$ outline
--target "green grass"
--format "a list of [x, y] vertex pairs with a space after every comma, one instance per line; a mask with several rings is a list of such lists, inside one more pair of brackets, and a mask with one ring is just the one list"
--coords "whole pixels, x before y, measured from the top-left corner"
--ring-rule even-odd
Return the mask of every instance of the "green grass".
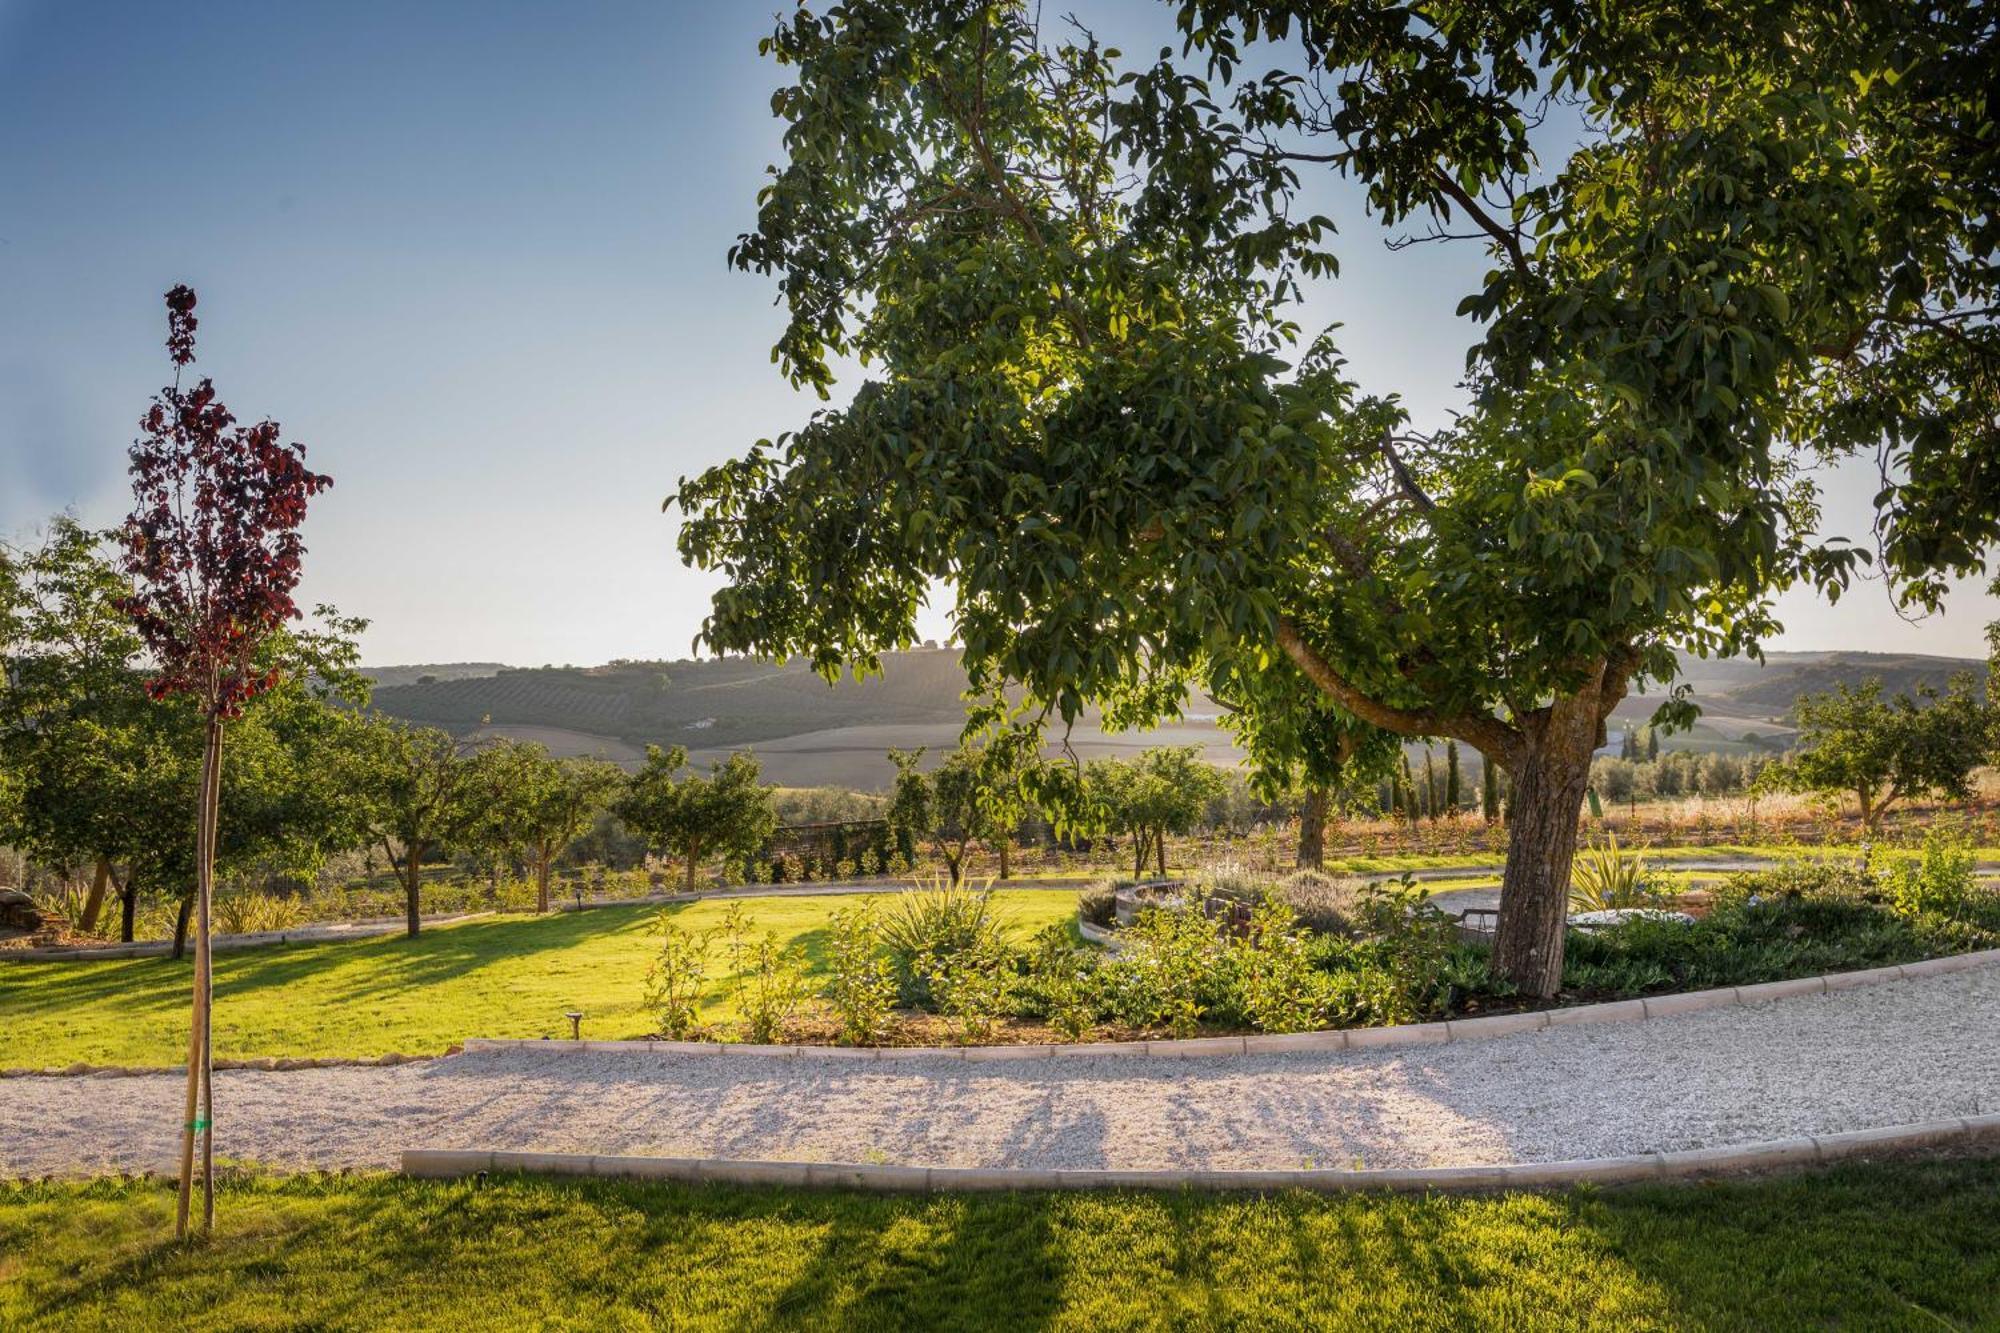
[[[464, 1038], [567, 1036], [566, 1010], [585, 1012], [584, 1035], [604, 1039], [645, 1035], [653, 1020], [639, 1008], [645, 972], [657, 946], [657, 907], [610, 907], [540, 918], [493, 918], [426, 930], [415, 942], [400, 935], [217, 952], [215, 1053], [219, 1058], [267, 1056], [345, 1056], [437, 1052]], [[185, 1060], [191, 967], [162, 957], [84, 962], [0, 963], [0, 1065], [62, 1066], [72, 1063], [151, 1065]], [[823, 966], [826, 921], [831, 910], [872, 896], [742, 899], [755, 927], [803, 945], [817, 973]], [[994, 893], [995, 907], [1010, 928], [1020, 934], [1075, 915], [1074, 894], [1035, 890]], [[719, 921], [730, 903], [707, 901], [668, 908], [680, 924], [699, 931]], [[711, 1014], [726, 1014], [719, 977]]]
[[483, 1187], [376, 1176], [255, 1178], [225, 1184], [209, 1246], [172, 1243], [170, 1187], [145, 1180], [0, 1187], [0, 1326], [11, 1329], [198, 1328], [1057, 1328], [1705, 1329], [1994, 1327], [2000, 1320], [2000, 1161], [1854, 1165], [1817, 1173], [1721, 1183], [1482, 1197], [1152, 1194], [879, 1196], [498, 1177]]

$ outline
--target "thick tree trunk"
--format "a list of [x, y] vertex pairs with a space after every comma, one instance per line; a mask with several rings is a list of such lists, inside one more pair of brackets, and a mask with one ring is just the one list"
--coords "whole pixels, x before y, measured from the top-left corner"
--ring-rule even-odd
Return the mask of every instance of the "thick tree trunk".
[[1553, 997], [1561, 984], [1570, 877], [1576, 838], [1598, 726], [1595, 694], [1557, 700], [1525, 739], [1513, 765], [1507, 856], [1493, 957], [1495, 971], [1533, 998]]
[[421, 904], [420, 898], [421, 882], [422, 844], [410, 844], [405, 846], [403, 873], [403, 879], [406, 899], [406, 932], [408, 938], [416, 938], [420, 932]]
[[120, 940], [124, 943], [134, 943], [136, 927], [136, 904], [139, 888], [136, 870], [128, 868], [127, 878], [120, 891], [121, 911]]
[[692, 895], [696, 890], [696, 876], [699, 859], [699, 847], [689, 846], [685, 860], [684, 883], [684, 891]]
[[1330, 798], [1326, 789], [1319, 787], [1307, 788], [1302, 805], [1297, 860], [1298, 867], [1316, 870], [1323, 868], [1324, 862], [1325, 835]]
[[1009, 833], [1003, 831], [997, 839], [996, 846], [998, 861], [998, 878], [1004, 881], [1010, 877], [1009, 849], [1011, 838]]
[[537, 912], [545, 915], [551, 910], [550, 879], [553, 859], [545, 853], [539, 853], [537, 859], [536, 870], [537, 892]]
[[111, 866], [105, 857], [97, 857], [95, 863], [93, 881], [81, 914], [79, 926], [81, 933], [88, 934], [94, 931], [103, 906], [111, 876]]
[[181, 961], [186, 955], [186, 946], [191, 928], [194, 896], [191, 890], [182, 894], [177, 911], [170, 957], [175, 961]]
[[1167, 862], [1166, 831], [1162, 828], [1154, 835], [1154, 844], [1157, 860], [1158, 877], [1163, 880], [1168, 877]]

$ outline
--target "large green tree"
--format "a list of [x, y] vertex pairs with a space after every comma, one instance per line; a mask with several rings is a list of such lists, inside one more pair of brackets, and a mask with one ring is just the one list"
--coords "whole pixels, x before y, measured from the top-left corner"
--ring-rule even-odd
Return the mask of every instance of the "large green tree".
[[700, 866], [706, 857], [721, 854], [748, 860], [768, 841], [777, 824], [771, 788], [761, 783], [759, 762], [749, 752], [736, 752], [713, 764], [707, 776], [690, 772], [685, 748], [648, 746], [646, 761], [613, 806], [626, 825], [647, 839], [650, 849], [677, 857], [683, 862], [685, 890], [694, 892]]
[[1996, 736], [1995, 713], [1968, 673], [1955, 677], [1942, 695], [1931, 686], [1920, 686], [1915, 694], [1884, 698], [1879, 679], [1801, 697], [1798, 703], [1799, 754], [1759, 775], [1761, 785], [1856, 796], [1863, 824], [1876, 830], [1887, 811], [1899, 801], [1939, 794], [1959, 799], [1969, 795], [1971, 772], [1991, 756]]
[[[1509, 844], [1494, 963], [1530, 995], [1559, 984], [1569, 871], [1591, 754], [1629, 689], [1672, 679], [1677, 653], [1750, 653], [1773, 630], [1772, 595], [1800, 579], [1836, 591], [1858, 556], [1812, 537], [1818, 517], [1796, 451], [1866, 394], [1842, 390], [1856, 334], [1910, 315], [1911, 294], [1987, 227], [1972, 191], [1928, 189], [1929, 157], [1884, 128], [1909, 102], [1909, 68], [1978, 33], [1934, 33], [1910, 7], [1617, 5], [1181, 3], [1187, 50], [1124, 74], [1087, 34], [1050, 38], [1026, 5], [992, 0], [856, 1], [787, 18], [766, 45], [792, 76], [773, 100], [787, 148], [733, 261], [777, 278], [789, 319], [775, 352], [793, 382], [827, 391], [844, 356], [868, 374], [845, 405], [680, 487], [685, 557], [728, 574], [704, 633], [713, 648], [807, 655], [828, 673], [915, 640], [917, 607], [942, 584], [976, 688], [1016, 683], [1065, 721], [1096, 700], [1122, 720], [1170, 715], [1195, 679], [1248, 680], [1247, 716], [1282, 716], [1301, 680], [1351, 717], [1389, 732], [1469, 743], [1510, 776]], [[1468, 361], [1469, 410], [1447, 431], [1417, 434], [1394, 399], [1361, 392], [1324, 336], [1295, 351], [1299, 284], [1332, 273], [1327, 223], [1294, 209], [1300, 170], [1348, 173], [1385, 226], [1488, 249], [1493, 268], [1460, 307], [1481, 324]], [[1897, 404], [1906, 428], [1955, 430], [1975, 372], [1938, 337], [1907, 331], [1940, 380]], [[1577, 135], [1543, 161], [1551, 107]], [[1922, 80], [1961, 89], [1973, 64]], [[1662, 720], [1686, 720], [1689, 704], [1670, 692]]]
[[421, 872], [425, 858], [466, 836], [482, 815], [474, 783], [476, 748], [439, 728], [417, 727], [370, 715], [361, 781], [368, 798], [370, 839], [381, 847], [404, 887], [407, 936], [415, 939], [421, 929]]
[[469, 785], [474, 813], [471, 836], [493, 851], [521, 855], [535, 876], [537, 912], [549, 912], [551, 878], [556, 860], [589, 831], [600, 813], [608, 809], [625, 785], [625, 774], [614, 764], [590, 757], [554, 758], [542, 744], [505, 740], [482, 750], [474, 760]]
[[[0, 595], [9, 603], [0, 620], [10, 627], [0, 653], [0, 765], [11, 772], [17, 798], [0, 834], [46, 865], [93, 870], [85, 926], [93, 925], [106, 888], [117, 887], [121, 938], [132, 939], [141, 895], [155, 892], [181, 904], [175, 946], [182, 944], [195, 876], [190, 799], [199, 784], [203, 737], [199, 713], [184, 701], [150, 701], [139, 642], [117, 605], [130, 588], [109, 557], [108, 536], [58, 516], [33, 546], [0, 548]], [[278, 684], [246, 705], [221, 776], [221, 801], [228, 818], [219, 824], [215, 848], [217, 873], [224, 877], [278, 874], [311, 878], [331, 853], [361, 845], [363, 808], [349, 761], [359, 725], [352, 709], [367, 698], [367, 682], [355, 672], [355, 638], [365, 623], [320, 607], [316, 625], [286, 628], [259, 649], [257, 669], [280, 672]]]

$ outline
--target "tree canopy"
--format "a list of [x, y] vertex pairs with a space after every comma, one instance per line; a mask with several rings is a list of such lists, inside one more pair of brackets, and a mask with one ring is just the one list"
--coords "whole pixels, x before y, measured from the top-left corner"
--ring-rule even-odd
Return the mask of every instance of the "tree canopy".
[[648, 746], [645, 764], [633, 777], [614, 808], [628, 826], [647, 839], [650, 847], [683, 860], [685, 888], [692, 893], [703, 858], [719, 854], [746, 860], [763, 848], [777, 824], [771, 789], [760, 782], [760, 766], [753, 755], [741, 751], [713, 764], [706, 777], [689, 772], [685, 748]]
[[[1799, 451], [1862, 411], [1849, 350], [1877, 339], [1971, 394], [1978, 373], [1949, 337], [1897, 324], [1942, 284], [1991, 282], [1957, 256], [1992, 225], [1972, 189], [1928, 187], [1953, 132], [1991, 135], [1959, 100], [1915, 130], [1884, 127], [1912, 107], [1907, 70], [1991, 27], [1961, 11], [1942, 34], [1887, 2], [1836, 13], [1801, 3], [1754, 3], [1741, 13], [1672, 6], [1180, 4], [1187, 49], [1125, 71], [1087, 32], [1052, 36], [1021, 3], [860, 1], [788, 17], [765, 45], [793, 78], [773, 99], [787, 147], [733, 262], [776, 277], [789, 318], [775, 355], [793, 382], [828, 391], [835, 357], [858, 358], [867, 374], [847, 403], [680, 486], [683, 555], [727, 575], [703, 635], [718, 650], [807, 655], [826, 672], [911, 642], [925, 593], [942, 585], [976, 687], [1016, 683], [1065, 721], [1093, 700], [1124, 722], [1170, 715], [1196, 679], [1256, 723], [1286, 716], [1305, 686], [1376, 728], [1465, 741], [1511, 772], [1516, 810], [1497, 953], [1502, 970], [1536, 993], [1556, 982], [1570, 851], [1590, 751], [1628, 689], [1673, 677], [1676, 652], [1749, 653], [1774, 629], [1773, 594], [1800, 579], [1836, 593], [1861, 553], [1813, 534], [1818, 517]], [[1466, 412], [1443, 432], [1414, 433], [1399, 402], [1350, 383], [1330, 334], [1307, 339], [1292, 321], [1300, 284], [1333, 273], [1329, 223], [1294, 209], [1303, 169], [1337, 169], [1361, 181], [1381, 222], [1487, 247], [1493, 270], [1460, 306], [1474, 320]], [[1971, 428], [1951, 390], [1897, 399], [1898, 429], [1962, 440]], [[1544, 163], [1535, 130], [1553, 113], [1578, 127], [1573, 147]], [[1922, 80], [1965, 93], [1970, 63]], [[1689, 704], [1670, 693], [1662, 720], [1686, 720]]]
[[1764, 770], [1763, 785], [1855, 795], [1864, 824], [1877, 829], [1883, 816], [1897, 801], [1939, 794], [1961, 799], [1969, 794], [1971, 771], [1988, 760], [1996, 738], [1996, 719], [1968, 673], [1955, 677], [1942, 695], [1933, 686], [1920, 686], [1915, 697], [1900, 695], [1885, 699], [1878, 679], [1802, 697], [1797, 706], [1800, 752], [1788, 762]]

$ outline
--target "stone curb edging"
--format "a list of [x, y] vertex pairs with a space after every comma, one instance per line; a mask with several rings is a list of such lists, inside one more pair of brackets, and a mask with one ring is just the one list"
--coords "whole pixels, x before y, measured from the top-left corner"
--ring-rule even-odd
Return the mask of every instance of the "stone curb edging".
[[1285, 1034], [1112, 1042], [961, 1046], [858, 1047], [653, 1040], [565, 1041], [546, 1039], [468, 1038], [462, 1045], [466, 1053], [530, 1048], [553, 1053], [647, 1053], [658, 1055], [788, 1058], [869, 1062], [928, 1059], [986, 1062], [1113, 1056], [1178, 1058], [1356, 1050], [1493, 1038], [1563, 1026], [1649, 1020], [1712, 1009], [1740, 1006], [1958, 972], [2000, 963], [2000, 948], [1872, 969], [1758, 984], [1537, 1011], [1405, 1025]]
[[2000, 1141], [2000, 1112], [1979, 1116], [1727, 1146], [1596, 1159], [1477, 1166], [1385, 1169], [1032, 1169], [668, 1158], [512, 1151], [406, 1150], [401, 1156], [400, 1173], [415, 1178], [450, 1179], [492, 1171], [894, 1192], [1117, 1189], [1478, 1191], [1668, 1180], [1797, 1165], [1816, 1165], [1879, 1152]]
[[[422, 1062], [446, 1058], [442, 1055], [393, 1053], [372, 1057], [273, 1057], [216, 1058], [212, 1067], [218, 1071], [239, 1070], [288, 1072], [302, 1069], [348, 1067], [380, 1067]], [[0, 1079], [36, 1077], [134, 1077], [159, 1074], [180, 1074], [186, 1071], [186, 1065], [145, 1066], [96, 1065], [79, 1062], [66, 1067], [0, 1069]]]

